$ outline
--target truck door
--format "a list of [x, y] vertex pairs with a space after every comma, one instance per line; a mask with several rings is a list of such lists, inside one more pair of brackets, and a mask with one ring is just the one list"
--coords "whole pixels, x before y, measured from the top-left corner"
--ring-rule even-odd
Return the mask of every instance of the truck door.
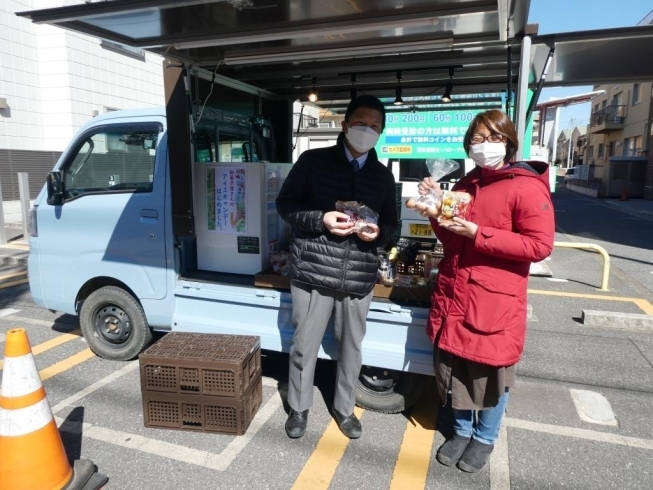
[[44, 298], [49, 301], [47, 307], [70, 313], [80, 288], [89, 280], [99, 277], [113, 278], [127, 285], [139, 299], [163, 299], [166, 295], [166, 252], [165, 227], [166, 151], [163, 121], [153, 122], [150, 118], [142, 122], [109, 122], [91, 128], [78, 137], [59, 166], [64, 188], [64, 204], [52, 206], [41, 202], [38, 213], [40, 271]]

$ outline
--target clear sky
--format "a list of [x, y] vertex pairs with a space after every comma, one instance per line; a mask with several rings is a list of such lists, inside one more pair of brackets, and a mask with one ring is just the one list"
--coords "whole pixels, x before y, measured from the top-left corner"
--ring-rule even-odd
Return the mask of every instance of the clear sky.
[[[653, 10], [653, 0], [532, 0], [528, 22], [539, 24], [539, 34], [635, 26]], [[570, 107], [561, 109], [559, 124], [560, 129], [569, 129], [573, 118], [576, 125], [588, 124], [590, 113], [590, 104], [578, 104]], [[592, 91], [592, 86], [567, 87], [543, 89], [538, 100], [545, 101], [553, 97], [560, 97], [584, 93]]]

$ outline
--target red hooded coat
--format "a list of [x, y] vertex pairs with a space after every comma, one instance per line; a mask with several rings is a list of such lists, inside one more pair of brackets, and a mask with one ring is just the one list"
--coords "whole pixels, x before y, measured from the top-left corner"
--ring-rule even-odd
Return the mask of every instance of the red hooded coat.
[[443, 245], [445, 258], [441, 261], [426, 331], [433, 343], [438, 337], [438, 347], [462, 358], [493, 366], [509, 366], [518, 362], [523, 351], [527, 317], [527, 288], [530, 264], [544, 259], [552, 253], [554, 238], [554, 214], [549, 187], [548, 165], [543, 162], [532, 161], [515, 163], [504, 169], [494, 170], [476, 168], [454, 186], [453, 190], [467, 192], [473, 196], [466, 218], [479, 226], [475, 239], [466, 238], [440, 227], [436, 219], [431, 219], [434, 232]]

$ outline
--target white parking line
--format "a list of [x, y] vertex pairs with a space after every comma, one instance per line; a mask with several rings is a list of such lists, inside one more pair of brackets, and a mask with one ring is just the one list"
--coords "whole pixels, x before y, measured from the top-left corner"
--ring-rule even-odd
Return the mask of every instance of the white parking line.
[[226, 470], [261, 428], [270, 418], [282, 404], [282, 400], [279, 392], [276, 392], [257, 413], [244, 435], [234, 438], [223, 450], [219, 455], [214, 455], [211, 467], [217, 470], [222, 471]]
[[247, 445], [260, 429], [282, 404], [281, 398], [278, 392], [273, 395], [257, 413], [245, 434], [233, 439], [221, 453], [213, 453], [138, 435], [98, 426], [85, 422], [67, 421], [55, 416], [60, 431], [78, 435], [95, 440], [147, 453], [156, 456], [162, 457], [219, 471], [225, 471]]
[[84, 389], [76, 393], [65, 399], [52, 408], [52, 412], [56, 413], [69, 406], [71, 406], [80, 400], [126, 374], [138, 368], [138, 361], [132, 361], [131, 363], [117, 371], [116, 371]]
[[607, 398], [600, 393], [588, 390], [569, 389], [570, 393], [577, 412], [582, 421], [591, 423], [612, 426], [618, 425], [615, 415]]
[[0, 317], [5, 317], [20, 312], [21, 310], [10, 308], [2, 308], [4, 309], [0, 309]]
[[[225, 471], [257, 433], [282, 404], [281, 395], [277, 391], [258, 411], [244, 435], [235, 438], [218, 454], [162, 441], [155, 439], [98, 426], [91, 424], [72, 421], [66, 421], [58, 417], [56, 419], [61, 431], [80, 435], [92, 439], [166, 458], [200, 466], [219, 471]], [[89, 395], [139, 367], [138, 361], [133, 361], [124, 367], [65, 399], [52, 408], [52, 412], [56, 413], [75, 404]], [[278, 384], [274, 379], [263, 377], [262, 382], [263, 386], [276, 388]]]
[[580, 439], [613, 444], [644, 449], [653, 450], [653, 440], [649, 439], [643, 439], [617, 434], [577, 428], [547, 424], [518, 419], [506, 418], [504, 423], [509, 427], [556, 435], [571, 437]]
[[507, 430], [505, 424], [500, 428], [499, 437], [495, 444], [490, 461], [490, 490], [510, 490], [510, 471], [508, 445]]

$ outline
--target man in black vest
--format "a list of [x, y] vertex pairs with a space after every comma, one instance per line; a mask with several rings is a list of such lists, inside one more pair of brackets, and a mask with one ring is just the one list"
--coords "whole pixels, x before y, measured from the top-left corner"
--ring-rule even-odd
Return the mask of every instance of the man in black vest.
[[[385, 109], [380, 100], [373, 96], [363, 95], [351, 101], [346, 111], [341, 133], [335, 146], [307, 151], [301, 154], [285, 181], [276, 201], [278, 214], [293, 227], [294, 238], [291, 248], [292, 259], [290, 273], [293, 310], [292, 319], [295, 330], [290, 351], [288, 402], [291, 409], [285, 426], [288, 437], [299, 438], [305, 434], [309, 409], [312, 405], [314, 373], [319, 350], [330, 316], [335, 315], [335, 333], [339, 348], [333, 415], [343, 433], [350, 438], [359, 438], [362, 433], [361, 423], [354, 414], [356, 388], [362, 362], [361, 347], [378, 268], [377, 247], [384, 247], [393, 236], [398, 222], [394, 176], [389, 169], [378, 160], [374, 147], [385, 126]], [[347, 222], [347, 215], [335, 210], [337, 201], [359, 201], [379, 214], [378, 226], [372, 223], [366, 231], [355, 232], [353, 224]]]

